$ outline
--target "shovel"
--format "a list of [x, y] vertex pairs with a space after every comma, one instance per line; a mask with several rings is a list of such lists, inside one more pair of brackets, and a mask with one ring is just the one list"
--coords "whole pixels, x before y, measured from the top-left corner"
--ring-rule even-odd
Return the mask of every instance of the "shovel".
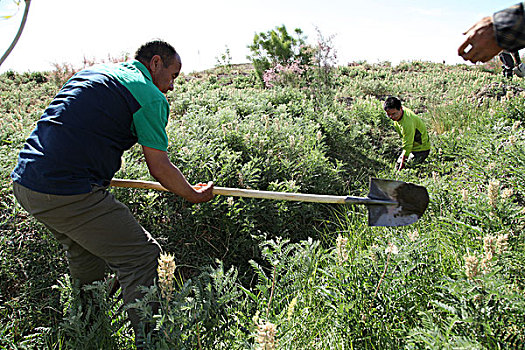
[[[425, 187], [400, 181], [372, 178], [370, 180], [369, 192], [368, 197], [340, 196], [264, 191], [221, 187], [213, 187], [213, 195], [219, 195], [279, 200], [286, 200], [306, 202], [346, 204], [363, 204], [367, 206], [368, 212], [368, 226], [400, 226], [409, 225], [417, 221], [424, 214], [429, 202], [428, 192]], [[151, 189], [169, 191], [158, 182], [136, 180], [112, 179], [111, 186], [118, 187]]]

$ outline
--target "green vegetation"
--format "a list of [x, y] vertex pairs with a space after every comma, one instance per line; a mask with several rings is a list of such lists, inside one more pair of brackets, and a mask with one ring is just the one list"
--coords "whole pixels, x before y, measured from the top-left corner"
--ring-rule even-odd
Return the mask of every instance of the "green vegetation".
[[292, 37], [287, 31], [286, 27], [283, 25], [265, 33], [263, 32], [254, 35], [253, 43], [248, 46], [252, 54], [249, 58], [253, 64], [255, 71], [261, 82], [263, 82], [263, 76], [266, 71], [277, 65], [287, 65], [296, 62], [302, 64], [309, 64], [313, 54], [312, 48], [306, 44], [306, 38], [303, 34], [302, 30], [298, 28], [295, 29], [296, 38]]
[[[499, 72], [477, 66], [454, 66], [424, 62], [404, 62], [398, 65], [358, 63], [333, 68], [326, 63], [311, 66], [311, 73], [298, 81], [281, 80], [271, 88], [262, 88], [252, 67], [234, 65], [179, 78], [174, 92], [168, 96], [172, 112], [169, 126], [170, 158], [193, 183], [212, 180], [219, 186], [340, 195], [366, 195], [369, 176], [413, 182], [427, 187], [432, 201], [422, 220], [412, 226], [395, 228], [366, 227], [366, 208], [358, 207], [217, 197], [209, 203], [192, 205], [168, 193], [135, 189], [111, 189], [175, 259], [176, 271], [148, 290], [146, 298], [136, 303], [151, 326], [145, 333], [150, 348], [169, 349], [516, 349], [525, 347], [525, 105], [523, 95], [525, 80], [505, 80]], [[131, 348], [133, 341], [119, 298], [108, 294], [107, 283], [94, 284], [79, 292], [69, 281], [64, 255], [51, 235], [16, 204], [11, 192], [9, 175], [24, 140], [60, 86], [59, 72], [26, 74], [6, 73], [0, 75], [0, 155], [1, 159], [0, 232], [0, 349], [26, 349]], [[400, 142], [382, 108], [383, 97], [396, 94], [428, 123], [433, 149], [426, 164], [398, 173], [393, 169]], [[116, 177], [151, 180], [138, 147], [126, 152], [124, 165]], [[161, 307], [156, 314], [149, 308], [149, 301], [158, 301]], [[80, 292], [92, 295], [88, 303], [80, 301]], [[321, 97], [314, 92], [331, 90]]]

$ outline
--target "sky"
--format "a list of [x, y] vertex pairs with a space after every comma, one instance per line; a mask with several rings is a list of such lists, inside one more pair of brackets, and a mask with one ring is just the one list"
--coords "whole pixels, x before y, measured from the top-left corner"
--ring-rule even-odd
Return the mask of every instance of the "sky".
[[[388, 61], [395, 65], [403, 61], [419, 60], [455, 64], [464, 62], [457, 54], [457, 49], [464, 39], [462, 33], [483, 17], [514, 4], [517, 0], [505, 1], [479, 0], [316, 0], [176, 0], [92, 0], [88, 1], [66, 0], [32, 0], [26, 25], [17, 45], [0, 68], [0, 73], [10, 70], [21, 72], [52, 70], [55, 64], [71, 64], [75, 67], [81, 67], [84, 58], [100, 61], [110, 57], [132, 56], [140, 45], [152, 39], [163, 39], [174, 46], [182, 58], [182, 72], [187, 73], [212, 68], [220, 62], [219, 58], [229, 50], [232, 64], [250, 62], [246, 57], [250, 52], [247, 46], [252, 43], [254, 35], [284, 25], [291, 34], [296, 27], [302, 29], [311, 45], [317, 42], [318, 31], [326, 38], [332, 37], [332, 45], [336, 51], [339, 65], [365, 60], [370, 63]], [[0, 56], [6, 51], [17, 32], [23, 14], [24, 0], [15, 16], [2, 20], [14, 0], [0, 0]]]

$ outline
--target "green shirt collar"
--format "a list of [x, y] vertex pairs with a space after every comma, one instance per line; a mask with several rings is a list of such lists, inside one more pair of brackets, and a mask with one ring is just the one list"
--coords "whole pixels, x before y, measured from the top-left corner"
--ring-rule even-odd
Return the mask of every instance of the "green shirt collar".
[[137, 60], [134, 60], [130, 63], [134, 66], [141, 71], [146, 78], [151, 81], [152, 81], [152, 78], [150, 73], [144, 64]]

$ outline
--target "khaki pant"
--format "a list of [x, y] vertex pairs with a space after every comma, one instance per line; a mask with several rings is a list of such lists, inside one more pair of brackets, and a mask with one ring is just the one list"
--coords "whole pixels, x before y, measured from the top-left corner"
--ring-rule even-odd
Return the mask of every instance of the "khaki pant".
[[[80, 280], [81, 284], [86, 284], [104, 279], [106, 265], [116, 273], [121, 286], [124, 302], [131, 302], [143, 295], [136, 288], [141, 285], [150, 287], [157, 276], [157, 262], [161, 249], [156, 241], [134, 218], [127, 207], [118, 201], [105, 188], [96, 187], [90, 193], [77, 195], [53, 195], [36, 192], [14, 183], [13, 188], [15, 196], [22, 207], [49, 229], [64, 248], [72, 277]], [[136, 332], [140, 319], [131, 308], [127, 313]]]

